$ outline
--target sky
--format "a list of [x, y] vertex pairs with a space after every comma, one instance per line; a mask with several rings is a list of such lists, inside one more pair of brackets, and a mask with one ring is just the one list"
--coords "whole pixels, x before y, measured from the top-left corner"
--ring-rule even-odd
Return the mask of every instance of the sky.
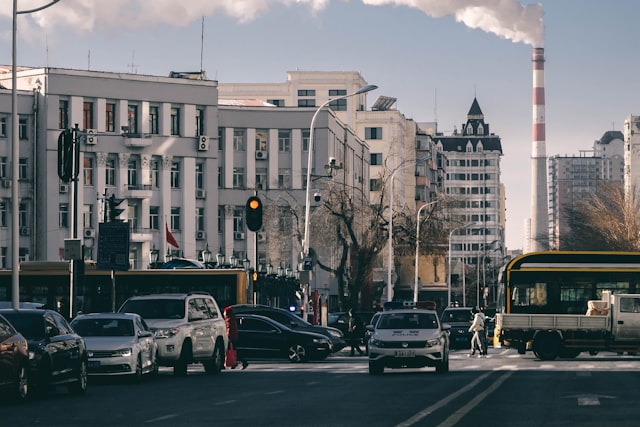
[[[18, 15], [17, 62], [19, 66], [67, 68], [166, 76], [172, 71], [207, 71], [208, 78], [223, 83], [276, 83], [286, 81], [288, 71], [358, 71], [370, 83], [380, 87], [368, 95], [369, 108], [380, 95], [397, 98], [396, 108], [408, 118], [421, 122], [437, 121], [439, 131], [448, 134], [463, 124], [473, 101], [476, 97], [492, 132], [501, 137], [503, 151], [501, 179], [506, 189], [506, 242], [509, 250], [524, 247], [524, 223], [530, 215], [532, 99], [532, 46], [545, 48], [546, 129], [546, 155], [578, 155], [580, 150], [590, 150], [607, 130], [621, 130], [628, 115], [640, 115], [639, 1], [635, 0], [520, 0], [187, 0], [62, 0], [42, 12]], [[0, 64], [11, 65], [12, 0], [0, 0]], [[19, 12], [45, 5], [47, 0], [18, 0]]]

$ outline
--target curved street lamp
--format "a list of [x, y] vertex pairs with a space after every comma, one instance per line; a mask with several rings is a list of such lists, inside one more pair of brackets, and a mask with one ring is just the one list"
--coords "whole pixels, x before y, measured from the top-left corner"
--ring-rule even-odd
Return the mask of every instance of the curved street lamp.
[[438, 199], [431, 202], [425, 204], [418, 209], [417, 216], [416, 239], [415, 265], [414, 287], [413, 301], [418, 303], [419, 283], [418, 271], [419, 259], [419, 253], [420, 231], [420, 216], [423, 209], [427, 207], [435, 204], [441, 201]]
[[432, 155], [427, 155], [417, 159], [414, 161], [405, 162], [401, 163], [399, 167], [394, 170], [390, 175], [389, 194], [390, 201], [389, 206], [389, 213], [388, 252], [387, 293], [387, 301], [391, 302], [393, 299], [392, 272], [394, 254], [393, 253], [393, 213], [394, 195], [393, 186], [395, 175], [398, 172], [405, 169], [405, 168], [430, 159]]
[[[17, 52], [16, 42], [17, 34], [17, 15], [22, 14], [29, 14], [43, 10], [57, 3], [60, 0], [54, 0], [42, 6], [28, 10], [18, 11], [17, 0], [13, 0], [12, 33], [12, 73], [11, 104], [12, 118], [11, 149], [12, 199], [12, 213], [11, 217], [12, 225], [11, 239], [12, 255], [12, 305], [14, 309], [19, 309], [19, 223], [18, 219], [19, 213], [19, 183], [18, 179], [19, 159], [19, 129], [17, 105], [17, 79], [16, 74]], [[73, 308], [73, 299], [71, 297], [69, 307], [71, 315]], [[75, 233], [71, 236], [75, 237]]]

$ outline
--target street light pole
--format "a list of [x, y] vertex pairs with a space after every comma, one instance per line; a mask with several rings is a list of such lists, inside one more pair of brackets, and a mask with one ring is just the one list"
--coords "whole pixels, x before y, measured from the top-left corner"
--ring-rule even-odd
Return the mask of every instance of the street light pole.
[[451, 241], [453, 233], [457, 230], [470, 227], [476, 224], [474, 223], [469, 223], [462, 226], [454, 228], [449, 232], [448, 241], [448, 306], [451, 306], [451, 293], [452, 289], [451, 276], [451, 258], [452, 246]]
[[419, 253], [420, 231], [420, 216], [423, 209], [436, 203], [441, 200], [435, 200], [425, 204], [418, 209], [417, 216], [416, 239], [416, 245], [414, 275], [414, 290], [413, 301], [418, 303], [419, 283], [418, 271], [419, 261]]
[[430, 159], [431, 155], [427, 155], [408, 163], [404, 162], [391, 173], [389, 181], [389, 217], [388, 221], [389, 225], [388, 240], [388, 257], [387, 264], [388, 262], [387, 281], [387, 302], [391, 302], [393, 299], [392, 271], [394, 255], [393, 246], [393, 216], [394, 194], [393, 187], [395, 174], [409, 166], [414, 165], [420, 162]]
[[379, 88], [375, 85], [367, 85], [352, 93], [330, 99], [318, 107], [313, 116], [310, 126], [307, 169], [306, 187], [304, 227], [303, 250], [303, 256], [309, 256], [309, 227], [310, 205], [310, 195], [312, 175], [311, 173], [313, 161], [314, 141], [314, 128], [316, 119], [320, 111], [326, 106], [332, 102], [368, 92]]
[[11, 182], [12, 190], [11, 231], [12, 287], [12, 306], [15, 310], [19, 308], [19, 223], [18, 219], [19, 213], [19, 183], [18, 179], [19, 157], [19, 129], [17, 105], [17, 86], [16, 68], [17, 58], [17, 15], [22, 14], [29, 14], [43, 10], [58, 2], [60, 0], [54, 0], [40, 7], [22, 11], [18, 11], [17, 0], [13, 0], [12, 27], [12, 74], [11, 103], [12, 119], [11, 170], [12, 178]]

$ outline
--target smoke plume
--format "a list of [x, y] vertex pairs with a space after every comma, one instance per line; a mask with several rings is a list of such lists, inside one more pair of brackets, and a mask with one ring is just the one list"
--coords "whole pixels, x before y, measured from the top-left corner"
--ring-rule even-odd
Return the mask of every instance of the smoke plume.
[[[109, 32], [116, 29], [137, 30], [144, 28], [167, 24], [177, 26], [185, 26], [204, 17], [223, 13], [242, 23], [249, 22], [256, 19], [271, 6], [277, 4], [291, 7], [301, 5], [308, 7], [315, 13], [324, 10], [329, 4], [331, 0], [191, 0], [182, 2], [174, 0], [63, 0], [52, 7], [41, 12], [29, 15], [36, 25], [48, 29], [61, 25], [75, 29], [79, 32], [98, 30]], [[365, 5], [378, 6], [389, 5], [404, 6], [418, 9], [430, 17], [437, 18], [452, 16], [458, 21], [473, 29], [480, 29], [517, 43], [523, 42], [538, 47], [543, 47], [543, 9], [541, 4], [522, 4], [517, 0], [360, 0]], [[43, 0], [20, 0], [19, 5], [20, 10], [26, 10], [41, 6]], [[0, 11], [0, 15], [10, 17], [12, 12], [9, 7], [2, 7]]]

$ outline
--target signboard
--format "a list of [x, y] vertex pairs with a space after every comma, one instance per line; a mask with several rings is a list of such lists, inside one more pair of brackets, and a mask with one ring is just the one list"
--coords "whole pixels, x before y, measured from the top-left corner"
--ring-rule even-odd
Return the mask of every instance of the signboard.
[[80, 239], [64, 239], [64, 260], [83, 260], [82, 248], [82, 244]]
[[99, 270], [108, 270], [129, 271], [129, 252], [130, 232], [129, 223], [125, 222], [108, 222], [108, 223], [99, 223], [98, 246], [97, 263], [96, 268]]
[[309, 256], [303, 258], [303, 270], [305, 271], [309, 271], [313, 270], [313, 258]]

